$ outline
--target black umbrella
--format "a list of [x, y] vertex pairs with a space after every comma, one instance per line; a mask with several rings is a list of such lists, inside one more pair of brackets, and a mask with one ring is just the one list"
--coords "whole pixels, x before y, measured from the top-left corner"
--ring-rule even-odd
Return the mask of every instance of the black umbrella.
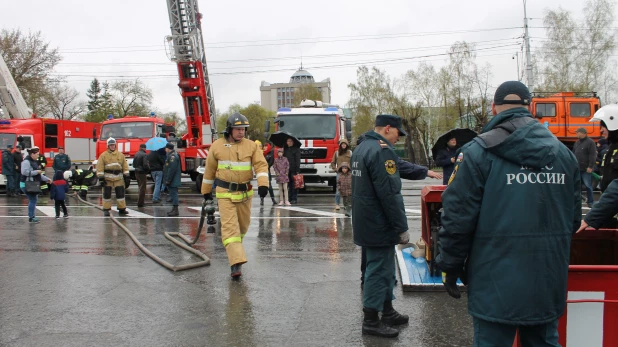
[[292, 139], [294, 143], [293, 147], [301, 147], [301, 143], [297, 138], [286, 132], [282, 131], [279, 131], [272, 133], [269, 139], [276, 147], [282, 148], [286, 147], [286, 143], [288, 138]]
[[458, 148], [462, 146], [470, 141], [477, 136], [476, 132], [470, 129], [466, 128], [457, 128], [447, 132], [439, 137], [435, 144], [432, 148], [432, 154], [435, 161], [439, 150], [446, 148], [449, 140], [453, 138], [456, 138]]

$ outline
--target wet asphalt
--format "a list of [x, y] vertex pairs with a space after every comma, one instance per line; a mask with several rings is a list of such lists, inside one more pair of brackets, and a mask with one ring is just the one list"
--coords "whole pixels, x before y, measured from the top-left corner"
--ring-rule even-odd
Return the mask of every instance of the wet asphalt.
[[[334, 209], [334, 195], [318, 188], [301, 195], [296, 206], [306, 210], [292, 210], [273, 206], [269, 199], [261, 207], [258, 198], [253, 199], [251, 227], [243, 242], [250, 262], [243, 266], [243, 277], [233, 282], [217, 224], [215, 234], [202, 233], [196, 247], [211, 258], [211, 266], [175, 273], [162, 267], [140, 252], [127, 235], [97, 209], [69, 199], [69, 219], [54, 220], [53, 201], [40, 196], [37, 213], [42, 222], [33, 226], [27, 222], [27, 198], [0, 198], [0, 345], [5, 346], [429, 346], [470, 346], [472, 342], [472, 324], [466, 308], [466, 296], [459, 300], [451, 299], [446, 293], [403, 292], [400, 285], [395, 288], [395, 309], [410, 316], [410, 323], [400, 328], [400, 336], [394, 340], [361, 335], [362, 293], [360, 286], [360, 248], [354, 245], [350, 219]], [[127, 202], [132, 217], [120, 219], [147, 248], [173, 265], [199, 261], [196, 257], [176, 247], [163, 236], [164, 231], [177, 231], [194, 236], [199, 222], [199, 210], [202, 198], [188, 181], [183, 183], [180, 199], [180, 218], [167, 218], [166, 213], [172, 207], [167, 203], [136, 208], [136, 187], [130, 187]], [[420, 188], [437, 181], [428, 179], [424, 181], [405, 182], [403, 193], [407, 209], [420, 210]], [[412, 211], [407, 217], [413, 241], [420, 238], [420, 215]], [[100, 189], [94, 188], [87, 201], [101, 205]]]

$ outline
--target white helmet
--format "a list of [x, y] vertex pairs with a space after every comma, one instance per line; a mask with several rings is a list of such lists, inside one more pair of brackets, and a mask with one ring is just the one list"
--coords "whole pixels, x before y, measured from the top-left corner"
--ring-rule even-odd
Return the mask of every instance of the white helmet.
[[609, 131], [613, 131], [618, 130], [618, 104], [609, 104], [602, 107], [596, 111], [594, 115], [590, 120], [590, 122], [595, 122], [602, 121], [605, 125]]
[[107, 139], [107, 146], [109, 147], [111, 145], [116, 145], [116, 140], [113, 138], [111, 137]]
[[72, 176], [73, 175], [72, 170], [67, 170], [69, 171], [65, 171], [63, 174], [64, 179], [68, 181]]

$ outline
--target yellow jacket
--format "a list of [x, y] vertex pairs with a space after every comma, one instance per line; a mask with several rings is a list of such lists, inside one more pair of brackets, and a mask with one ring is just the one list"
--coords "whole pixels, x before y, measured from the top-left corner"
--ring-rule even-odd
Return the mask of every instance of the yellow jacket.
[[116, 150], [112, 152], [108, 149], [99, 156], [96, 168], [98, 178], [104, 177], [106, 181], [111, 181], [124, 180], [123, 175], [129, 176], [129, 168], [124, 155], [120, 152]]
[[[268, 186], [268, 165], [264, 157], [263, 152], [256, 143], [244, 138], [238, 142], [228, 142], [226, 138], [220, 138], [213, 143], [209, 150], [201, 190], [202, 194], [207, 194], [212, 192], [212, 188], [215, 178], [230, 183], [249, 183], [252, 179], [255, 170], [258, 186]], [[217, 186], [216, 193], [217, 198], [231, 199], [233, 201], [240, 201], [253, 195], [253, 189], [246, 192], [229, 192], [228, 189]]]

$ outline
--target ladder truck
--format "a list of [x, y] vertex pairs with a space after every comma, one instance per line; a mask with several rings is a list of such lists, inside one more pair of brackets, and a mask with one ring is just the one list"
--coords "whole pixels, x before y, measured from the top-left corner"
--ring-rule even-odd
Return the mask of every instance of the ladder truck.
[[210, 146], [217, 137], [215, 117], [215, 107], [213, 95], [208, 73], [201, 24], [202, 14], [198, 12], [198, 0], [167, 0], [168, 13], [170, 21], [171, 35], [165, 37], [167, 56], [176, 63], [179, 76], [178, 86], [183, 100], [187, 126], [187, 132], [178, 143], [178, 153], [181, 159], [183, 172], [190, 174], [193, 181], [198, 177], [198, 167], [204, 164]]
[[3, 119], [26, 119], [31, 118], [33, 112], [29, 109], [10, 72], [2, 56], [0, 54], [0, 112]]

